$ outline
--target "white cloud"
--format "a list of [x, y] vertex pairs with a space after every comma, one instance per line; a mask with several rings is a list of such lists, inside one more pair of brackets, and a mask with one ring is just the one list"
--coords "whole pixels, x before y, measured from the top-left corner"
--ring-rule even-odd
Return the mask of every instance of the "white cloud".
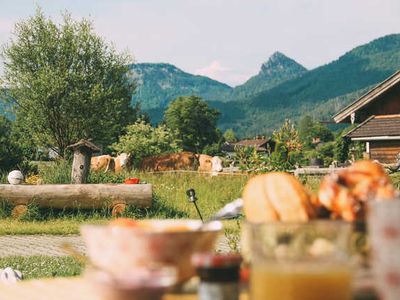
[[193, 73], [199, 75], [203, 75], [218, 81], [226, 83], [233, 86], [240, 84], [247, 80], [251, 76], [248, 74], [238, 74], [238, 71], [231, 68], [223, 65], [220, 60], [213, 60], [210, 64], [204, 67], [196, 69]]
[[227, 67], [224, 67], [219, 60], [213, 60], [209, 65], [195, 70], [195, 74], [206, 76], [214, 79], [219, 80], [220, 77], [224, 75], [224, 73], [229, 72], [231, 69]]

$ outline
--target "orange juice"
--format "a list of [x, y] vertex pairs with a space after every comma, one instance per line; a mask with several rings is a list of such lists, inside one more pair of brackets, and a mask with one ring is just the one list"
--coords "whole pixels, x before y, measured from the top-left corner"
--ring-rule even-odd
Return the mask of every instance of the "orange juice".
[[351, 283], [352, 274], [349, 267], [344, 266], [304, 265], [296, 264], [283, 266], [271, 265], [256, 265], [252, 267], [250, 282], [250, 300], [352, 300]]

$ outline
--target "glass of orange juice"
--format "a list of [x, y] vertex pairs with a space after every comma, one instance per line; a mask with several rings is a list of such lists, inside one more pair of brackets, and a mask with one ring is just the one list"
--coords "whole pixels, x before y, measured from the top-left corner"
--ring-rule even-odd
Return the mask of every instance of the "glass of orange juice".
[[349, 261], [349, 244], [351, 232], [351, 224], [339, 221], [313, 221], [305, 224], [288, 223], [251, 224], [247, 222], [244, 229], [246, 233], [251, 266], [250, 287], [250, 300], [256, 300], [352, 300], [352, 273]]

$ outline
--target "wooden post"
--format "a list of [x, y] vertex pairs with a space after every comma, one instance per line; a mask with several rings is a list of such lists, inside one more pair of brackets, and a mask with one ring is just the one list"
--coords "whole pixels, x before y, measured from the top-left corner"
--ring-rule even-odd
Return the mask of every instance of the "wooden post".
[[67, 149], [72, 149], [74, 152], [72, 168], [71, 177], [71, 184], [79, 184], [86, 183], [88, 174], [89, 174], [91, 157], [93, 152], [98, 152], [101, 150], [97, 146], [87, 140], [81, 139], [80, 141], [74, 144], [68, 146]]

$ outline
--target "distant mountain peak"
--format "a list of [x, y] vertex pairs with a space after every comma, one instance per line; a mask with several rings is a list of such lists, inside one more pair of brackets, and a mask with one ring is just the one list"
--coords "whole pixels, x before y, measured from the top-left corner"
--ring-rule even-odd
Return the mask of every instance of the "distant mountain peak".
[[260, 74], [271, 75], [273, 76], [277, 73], [286, 72], [299, 74], [308, 70], [294, 60], [288, 57], [282, 53], [276, 50], [269, 58], [266, 62], [262, 64]]

